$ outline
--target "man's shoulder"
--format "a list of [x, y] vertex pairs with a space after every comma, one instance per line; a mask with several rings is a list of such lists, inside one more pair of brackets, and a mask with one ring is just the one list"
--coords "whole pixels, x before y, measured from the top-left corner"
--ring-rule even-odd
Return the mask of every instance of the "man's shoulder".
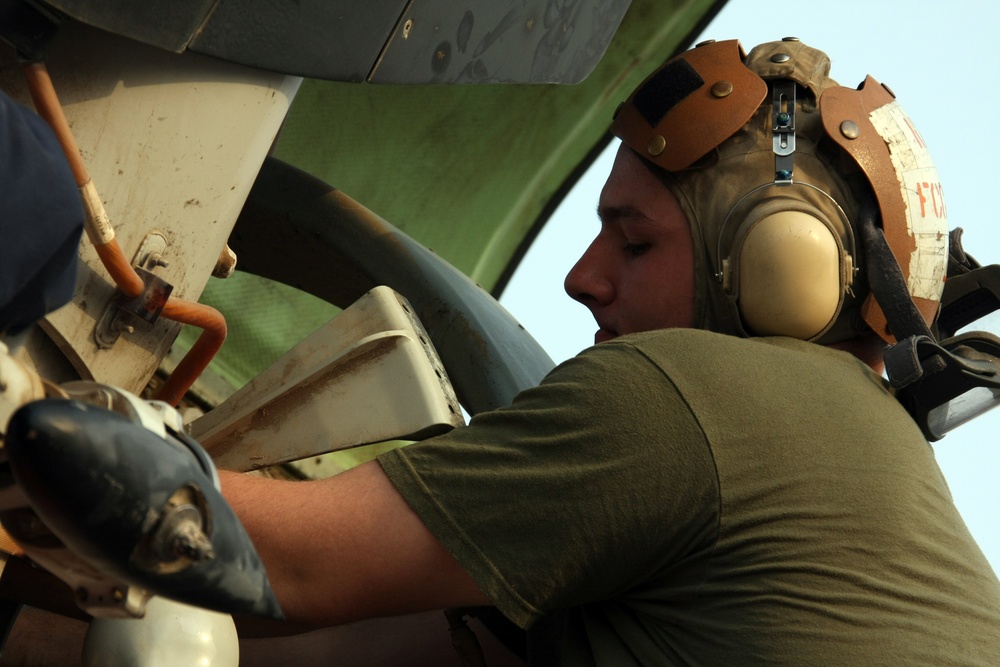
[[720, 353], [732, 348], [738, 348], [746, 346], [748, 340], [732, 336], [699, 329], [685, 328], [668, 328], [623, 335], [611, 340], [597, 344], [585, 350], [583, 354], [641, 355], [676, 354], [696, 354], [711, 355]]
[[592, 392], [600, 392], [602, 387], [612, 388], [624, 382], [643, 383], [648, 387], [660, 384], [665, 377], [671, 379], [665, 386], [680, 384], [685, 386], [694, 378], [722, 378], [731, 373], [738, 373], [749, 365], [760, 369], [768, 365], [755, 354], [756, 346], [745, 339], [701, 330], [676, 328], [657, 330], [620, 336], [614, 339], [591, 346], [555, 369], [547, 380], [577, 379]]
[[865, 365], [849, 353], [812, 343], [786, 337], [766, 337], [744, 338], [702, 330], [675, 328], [625, 335], [589, 348], [580, 356], [590, 360], [590, 372], [619, 375], [650, 372], [668, 377], [677, 385], [690, 387], [752, 382], [787, 387], [814, 384], [816, 377], [834, 378], [849, 387], [859, 382], [881, 384], [881, 380]]
[[609, 343], [617, 343], [642, 348], [650, 346], [670, 345], [691, 346], [697, 348], [709, 348], [745, 345], [749, 339], [692, 328], [668, 328], [648, 331], [620, 336]]
[[671, 328], [625, 335], [594, 347], [606, 346], [624, 351], [629, 350], [636, 351], [654, 360], [667, 358], [700, 364], [708, 360], [714, 360], [729, 364], [734, 363], [758, 363], [770, 359], [776, 362], [793, 363], [796, 357], [825, 358], [832, 361], [850, 359], [847, 355], [813, 343], [784, 337], [757, 337], [745, 338], [692, 328]]

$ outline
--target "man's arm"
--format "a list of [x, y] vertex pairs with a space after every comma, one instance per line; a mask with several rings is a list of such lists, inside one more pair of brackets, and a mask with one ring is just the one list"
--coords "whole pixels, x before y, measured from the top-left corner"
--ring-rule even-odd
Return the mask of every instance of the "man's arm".
[[307, 482], [289, 482], [220, 471], [224, 495], [242, 521], [266, 566], [268, 576], [289, 621], [317, 625], [341, 624], [363, 619], [453, 607], [491, 604], [469, 576], [420, 521], [375, 461], [327, 479]]

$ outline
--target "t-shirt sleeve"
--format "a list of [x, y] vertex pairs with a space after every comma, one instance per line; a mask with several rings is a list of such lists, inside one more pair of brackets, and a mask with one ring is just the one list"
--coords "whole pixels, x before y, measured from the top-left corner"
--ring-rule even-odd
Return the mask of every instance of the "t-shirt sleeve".
[[701, 429], [668, 377], [631, 344], [615, 341], [588, 349], [555, 369], [539, 386], [520, 393], [510, 407], [475, 416], [469, 425], [439, 437], [387, 453], [378, 458], [390, 479], [417, 514], [503, 613], [524, 628], [549, 611], [641, 592], [642, 583], [659, 576], [714, 538], [718, 519], [718, 486], [714, 465]]
[[39, 116], [0, 91], [0, 333], [15, 334], [46, 314], [72, 299], [77, 273], [77, 254], [84, 223], [84, 213], [72, 172], [54, 133]]

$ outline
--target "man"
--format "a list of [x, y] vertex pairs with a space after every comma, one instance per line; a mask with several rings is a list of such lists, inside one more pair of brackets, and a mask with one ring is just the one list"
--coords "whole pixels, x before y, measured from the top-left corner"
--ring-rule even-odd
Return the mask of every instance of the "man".
[[[600, 233], [565, 281], [568, 294], [590, 308], [599, 326], [594, 346], [557, 368], [538, 387], [521, 393], [511, 407], [475, 417], [467, 428], [390, 453], [330, 480], [294, 484], [224, 473], [223, 489], [259, 549], [283, 608], [293, 621], [324, 625], [445, 608], [491, 605], [527, 632], [527, 660], [536, 665], [793, 664], [988, 664], [1000, 654], [1000, 584], [966, 529], [921, 432], [881, 378], [881, 350], [912, 326], [925, 327], [936, 315], [947, 256], [945, 209], [914, 199], [941, 190], [923, 143], [890, 94], [870, 78], [858, 91], [839, 87], [828, 77], [829, 59], [794, 39], [762, 45], [746, 56], [734, 41], [702, 45], [674, 59], [647, 79], [618, 111], [613, 131], [624, 141], [599, 202]], [[905, 285], [894, 301], [868, 266], [878, 262], [882, 235]], [[901, 299], [924, 321], [914, 326], [896, 313]]]

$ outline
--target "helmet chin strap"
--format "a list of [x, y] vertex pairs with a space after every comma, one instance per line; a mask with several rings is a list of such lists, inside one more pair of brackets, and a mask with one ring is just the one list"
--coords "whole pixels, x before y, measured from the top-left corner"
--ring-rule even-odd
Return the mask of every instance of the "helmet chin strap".
[[870, 288], [883, 312], [889, 327], [898, 342], [885, 350], [884, 357], [887, 374], [892, 387], [900, 389], [921, 378], [925, 372], [935, 373], [943, 369], [944, 365], [936, 355], [930, 358], [933, 368], [925, 368], [919, 357], [918, 344], [923, 341], [935, 343], [934, 336], [911, 299], [904, 275], [889, 247], [882, 228], [875, 223], [878, 217], [877, 207], [870, 197], [862, 203], [859, 213], [859, 229], [865, 253], [866, 272]]
[[860, 207], [859, 222], [860, 233], [866, 257], [866, 268], [869, 285], [885, 315], [891, 332], [898, 341], [915, 336], [925, 336], [933, 338], [930, 330], [910, 296], [905, 277], [887, 242], [883, 229], [875, 223], [878, 218], [878, 208], [869, 197]]
[[[950, 430], [1000, 404], [1000, 339], [986, 332], [972, 332], [938, 342], [909, 296], [905, 278], [889, 247], [881, 228], [876, 225], [877, 213], [872, 201], [862, 203], [859, 226], [866, 254], [866, 265], [870, 287], [882, 309], [889, 327], [898, 342], [885, 349], [884, 356], [886, 373], [897, 398], [921, 429], [929, 441], [939, 440]], [[997, 294], [989, 289], [995, 302]]]

